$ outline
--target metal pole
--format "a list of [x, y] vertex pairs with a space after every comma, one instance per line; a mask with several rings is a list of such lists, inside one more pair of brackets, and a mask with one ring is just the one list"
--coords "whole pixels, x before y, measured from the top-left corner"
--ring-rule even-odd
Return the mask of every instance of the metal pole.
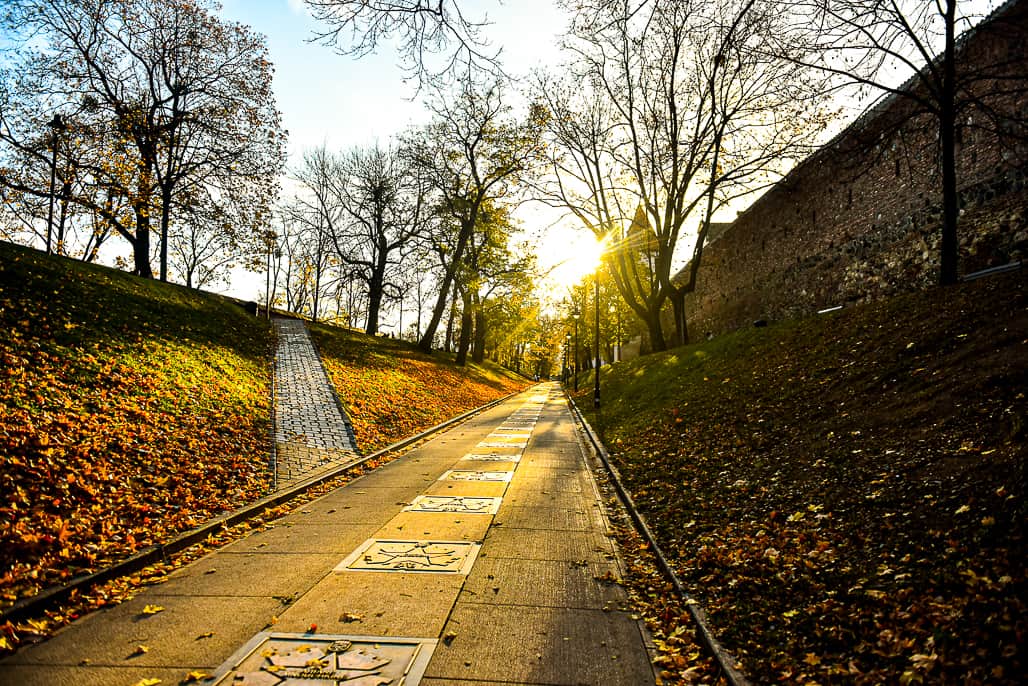
[[574, 359], [573, 363], [574, 385], [574, 390], [577, 394], [578, 388], [578, 383], [579, 361], [580, 357], [579, 353], [578, 334], [578, 328], [579, 314], [573, 314], [574, 324]]
[[600, 377], [599, 379], [601, 361], [599, 344], [600, 340], [599, 288], [599, 270], [597, 270], [594, 279], [595, 288], [594, 293], [595, 325], [594, 336], [595, 354], [594, 377], [595, 381], [594, 390], [594, 408], [598, 409], [600, 406]]

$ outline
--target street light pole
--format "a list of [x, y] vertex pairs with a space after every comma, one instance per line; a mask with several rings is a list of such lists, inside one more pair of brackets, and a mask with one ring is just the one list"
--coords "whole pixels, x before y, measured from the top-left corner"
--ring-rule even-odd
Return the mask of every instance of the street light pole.
[[580, 314], [576, 307], [573, 311], [572, 315], [574, 322], [574, 359], [573, 363], [574, 385], [574, 390], [577, 394], [578, 388], [578, 383], [579, 361], [580, 357], [578, 340], [579, 342], [578, 326]]
[[599, 287], [599, 270], [597, 270], [594, 276], [594, 299], [595, 321], [594, 340], [595, 354], [594, 377], [595, 381], [594, 390], [594, 408], [598, 409], [600, 406], [600, 366], [601, 362], [599, 345], [600, 341]]
[[52, 139], [52, 147], [51, 172], [49, 190], [49, 205], [47, 223], [46, 246], [46, 252], [49, 256], [52, 252], [53, 216], [54, 210], [56, 174], [56, 163], [58, 143], [58, 132], [62, 129], [64, 125], [59, 114], [54, 114], [53, 118], [47, 125], [53, 130]]

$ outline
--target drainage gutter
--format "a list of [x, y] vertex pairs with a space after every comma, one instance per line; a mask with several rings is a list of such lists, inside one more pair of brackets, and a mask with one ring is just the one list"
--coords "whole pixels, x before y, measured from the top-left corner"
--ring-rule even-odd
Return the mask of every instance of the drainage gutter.
[[636, 529], [650, 547], [664, 576], [670, 581], [681, 599], [694, 623], [702, 645], [712, 656], [729, 686], [752, 686], [751, 682], [734, 667], [735, 660], [720, 644], [708, 626], [705, 613], [697, 601], [690, 596], [664, 555], [642, 515], [638, 511], [630, 494], [624, 486], [616, 469], [611, 463], [608, 452], [591, 427], [572, 398], [567, 394], [568, 401], [574, 413], [608, 472], [620, 500], [630, 516]]

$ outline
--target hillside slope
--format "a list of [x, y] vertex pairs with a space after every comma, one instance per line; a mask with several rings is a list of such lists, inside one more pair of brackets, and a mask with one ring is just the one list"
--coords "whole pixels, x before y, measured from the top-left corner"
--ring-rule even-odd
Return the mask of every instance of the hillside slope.
[[[747, 330], [603, 370], [603, 414], [588, 417], [601, 430], [629, 488], [687, 587], [708, 611], [715, 632], [741, 660], [741, 669], [759, 683], [909, 683], [1014, 684], [1023, 677], [1026, 597], [1025, 515], [1026, 395], [1028, 387], [1028, 301], [1024, 271], [794, 322]], [[578, 404], [591, 409], [591, 383], [585, 383]]]
[[[271, 327], [228, 299], [154, 281], [0, 242], [0, 608], [112, 563], [265, 495], [269, 489]], [[403, 343], [324, 326], [311, 326], [342, 399], [351, 411], [361, 450], [369, 452], [526, 386], [525, 381], [489, 364], [459, 369], [443, 356], [424, 356]], [[18, 627], [18, 636], [42, 636], [67, 618]], [[17, 643], [13, 626], [0, 626], [0, 654]], [[116, 596], [90, 597], [89, 604], [117, 602]]]
[[0, 243], [0, 591], [3, 605], [101, 567], [262, 495], [267, 489], [269, 368], [269, 327], [228, 300], [138, 278], [119, 271], [46, 256], [39, 252]]
[[372, 337], [336, 327], [312, 326], [312, 333], [331, 378], [351, 419], [361, 451], [369, 452], [416, 433], [505, 395], [524, 389], [529, 384], [526, 380], [488, 362], [481, 365], [470, 363], [465, 367], [457, 367], [443, 352], [428, 356], [409, 343], [381, 337]]

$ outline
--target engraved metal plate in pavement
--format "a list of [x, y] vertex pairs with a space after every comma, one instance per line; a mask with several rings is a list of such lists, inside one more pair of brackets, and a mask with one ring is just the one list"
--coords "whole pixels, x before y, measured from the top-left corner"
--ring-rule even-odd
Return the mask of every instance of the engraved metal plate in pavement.
[[333, 571], [337, 572], [358, 571], [403, 572], [466, 574], [470, 571], [481, 545], [464, 541], [425, 541], [372, 539], [367, 541], [340, 563]]
[[213, 678], [217, 686], [386, 686], [415, 686], [421, 681], [437, 641], [428, 639], [273, 633], [263, 632], [253, 638], [218, 669]]
[[435, 513], [480, 514], [495, 514], [503, 499], [499, 497], [438, 496], [422, 495], [417, 497], [403, 510], [410, 512]]
[[502, 461], [519, 463], [521, 459], [521, 454], [504, 454], [492, 452], [488, 453], [467, 453], [460, 459], [472, 461], [493, 461], [498, 462]]
[[510, 482], [513, 476], [513, 471], [492, 471], [470, 470], [449, 470], [442, 475], [439, 480], [444, 481], [485, 482]]

